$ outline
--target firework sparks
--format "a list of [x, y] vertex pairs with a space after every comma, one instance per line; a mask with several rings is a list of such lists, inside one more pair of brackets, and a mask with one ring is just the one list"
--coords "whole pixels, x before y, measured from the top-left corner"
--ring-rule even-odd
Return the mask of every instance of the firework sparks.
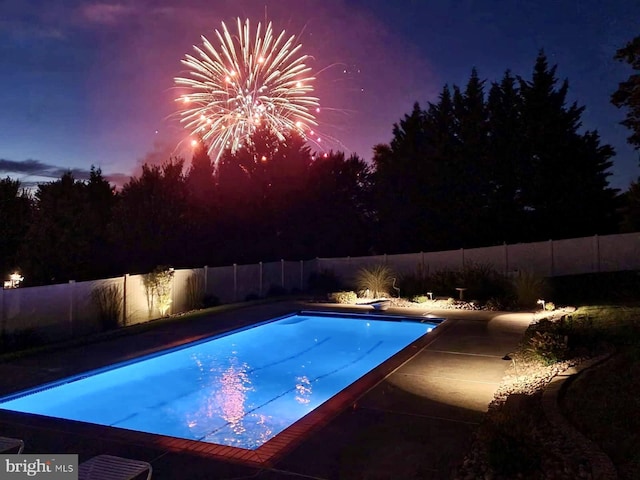
[[301, 44], [295, 44], [295, 36], [285, 37], [285, 31], [275, 36], [270, 22], [262, 34], [262, 25], [258, 24], [253, 39], [248, 19], [244, 24], [237, 18], [237, 35], [232, 35], [223, 21], [221, 30], [214, 32], [220, 44], [217, 49], [206, 37], [202, 36], [203, 47], [194, 46], [197, 55], [186, 55], [182, 62], [189, 70], [189, 77], [175, 77], [176, 86], [188, 88], [188, 92], [177, 98], [182, 123], [193, 134], [204, 139], [209, 145], [209, 153], [217, 162], [224, 150], [229, 149], [234, 152], [248, 142], [253, 132], [261, 126], [274, 132], [280, 140], [284, 140], [285, 134], [294, 131], [306, 138], [313, 134], [311, 128], [316, 125], [314, 112], [319, 111], [319, 100], [312, 95], [314, 78], [311, 74], [311, 68], [305, 65], [308, 55], [300, 55]]

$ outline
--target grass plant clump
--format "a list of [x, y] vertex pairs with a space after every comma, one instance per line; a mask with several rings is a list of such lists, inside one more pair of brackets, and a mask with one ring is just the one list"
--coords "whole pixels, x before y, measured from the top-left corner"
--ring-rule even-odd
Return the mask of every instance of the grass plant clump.
[[391, 268], [385, 265], [374, 265], [376, 266], [362, 268], [358, 272], [355, 279], [356, 287], [363, 297], [371, 298], [378, 298], [388, 296], [394, 285], [395, 276]]
[[188, 310], [194, 310], [204, 308], [205, 291], [204, 272], [195, 272], [187, 278], [186, 285], [186, 302]]
[[151, 272], [143, 275], [143, 283], [146, 291], [149, 314], [151, 317], [156, 307], [162, 317], [167, 315], [172, 302], [172, 288], [174, 269], [164, 266], [158, 266]]
[[459, 274], [456, 287], [463, 287], [467, 289], [465, 296], [472, 299], [476, 299], [483, 302], [493, 298], [506, 298], [510, 296], [512, 288], [508, 280], [502, 272], [498, 272], [491, 264], [467, 262], [462, 270]]
[[545, 278], [532, 272], [524, 271], [520, 271], [513, 281], [514, 293], [518, 306], [522, 308], [535, 308], [539, 299], [543, 299], [547, 291], [547, 284]]

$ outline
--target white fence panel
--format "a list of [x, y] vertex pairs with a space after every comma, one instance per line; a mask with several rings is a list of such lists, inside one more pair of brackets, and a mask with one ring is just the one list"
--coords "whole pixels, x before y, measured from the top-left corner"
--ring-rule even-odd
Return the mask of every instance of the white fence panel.
[[600, 258], [599, 265], [599, 271], [605, 272], [631, 270], [636, 270], [640, 269], [640, 233], [630, 233], [628, 234], [613, 235], [598, 237], [598, 246]]
[[526, 271], [544, 276], [548, 276], [552, 275], [552, 270], [551, 253], [552, 243], [548, 241], [542, 242], [508, 245], [507, 259], [508, 273], [512, 273], [518, 271]]
[[[349, 286], [360, 268], [386, 263], [399, 274], [415, 274], [421, 264], [425, 275], [444, 270], [460, 270], [465, 263], [490, 264], [497, 270], [512, 273], [519, 271], [530, 271], [547, 276], [640, 269], [640, 233], [629, 233], [523, 244], [504, 245], [481, 248], [407, 254], [317, 259], [305, 261], [283, 261], [249, 265], [237, 265], [178, 270], [174, 272], [170, 313], [179, 313], [190, 309], [190, 278], [200, 276], [207, 295], [214, 295], [224, 303], [244, 300], [248, 295], [265, 296], [271, 287], [282, 287], [289, 291], [307, 288], [310, 274], [330, 270]], [[2, 331], [9, 334], [22, 330], [34, 329], [43, 340], [56, 340], [99, 331], [104, 327], [100, 323], [97, 306], [92, 299], [92, 292], [98, 288], [116, 286], [122, 293], [125, 310], [122, 314], [127, 325], [144, 322], [161, 316], [157, 306], [149, 302], [142, 275], [126, 275], [118, 278], [37, 287], [0, 290], [0, 324]]]
[[460, 250], [453, 250], [438, 252], [431, 252], [425, 253], [425, 274], [431, 274], [439, 271], [448, 270], [461, 270], [463, 266], [463, 258], [464, 252], [461, 248]]
[[303, 290], [307, 290], [309, 286], [309, 279], [312, 274], [316, 274], [320, 273], [319, 261], [320, 260], [316, 259], [311, 260], [303, 261], [303, 269], [302, 276], [304, 284]]
[[59, 284], [37, 287], [9, 289], [3, 291], [3, 302], [2, 321], [3, 329], [8, 333], [26, 330], [37, 330], [37, 335], [46, 340], [56, 340], [70, 337], [72, 333], [72, 324], [71, 309], [73, 298], [68, 284]]
[[262, 287], [261, 296], [266, 296], [269, 292], [270, 289], [278, 289], [282, 287], [284, 282], [283, 273], [283, 262], [267, 262], [262, 264], [262, 270], [263, 274], [262, 279]]
[[553, 254], [552, 260], [552, 275], [557, 276], [587, 273], [597, 271], [597, 252], [595, 246], [597, 241], [597, 237], [585, 237], [581, 238], [568, 239], [550, 242], [550, 246]]
[[461, 256], [463, 256], [465, 265], [469, 264], [486, 265], [490, 266], [495, 270], [499, 272], [506, 272], [507, 268], [506, 261], [506, 247], [505, 245], [480, 248], [465, 249], [461, 252]]
[[423, 257], [422, 253], [412, 253], [408, 254], [395, 254], [387, 256], [387, 264], [395, 274], [402, 275], [415, 275], [421, 268]]
[[387, 255], [375, 255], [373, 256], [347, 257], [345, 258], [322, 258], [318, 259], [320, 270], [326, 270], [333, 271], [344, 284], [348, 286], [354, 284], [356, 275], [361, 268], [374, 266], [385, 263]]
[[192, 310], [196, 307], [193, 303], [201, 302], [204, 296], [204, 268], [196, 268], [194, 269], [180, 269], [174, 271], [172, 290], [172, 303], [170, 311], [172, 314], [181, 313]]
[[[93, 292], [99, 289], [113, 287], [118, 289], [121, 309], [123, 304], [123, 276], [109, 279], [80, 282], [69, 285], [73, 288], [74, 294], [73, 325], [73, 335], [80, 335], [98, 332], [104, 329], [99, 317], [99, 308], [93, 298]], [[122, 322], [122, 309], [119, 315], [118, 321]]]
[[251, 265], [237, 265], [237, 281], [235, 299], [237, 301], [243, 301], [250, 296], [259, 296], [260, 286], [260, 264], [255, 264]]
[[285, 261], [284, 264], [284, 287], [287, 291], [289, 293], [303, 290], [305, 283], [304, 278], [300, 275], [303, 275], [302, 262], [298, 261]]
[[145, 322], [149, 320], [160, 316], [157, 306], [148, 295], [144, 283], [144, 275], [126, 275], [126, 291], [125, 295], [126, 301], [126, 325], [131, 325]]
[[225, 303], [233, 302], [235, 300], [234, 295], [234, 266], [212, 267], [207, 268], [207, 295], [212, 295], [218, 298], [220, 302]]

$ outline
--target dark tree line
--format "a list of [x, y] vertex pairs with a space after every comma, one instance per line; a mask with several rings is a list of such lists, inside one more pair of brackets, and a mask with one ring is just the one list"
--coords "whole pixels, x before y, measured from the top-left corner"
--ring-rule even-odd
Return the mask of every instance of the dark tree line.
[[391, 143], [375, 146], [373, 166], [356, 156], [347, 157], [342, 153], [314, 154], [301, 138], [292, 133], [281, 140], [268, 131], [257, 130], [251, 143], [234, 153], [225, 152], [215, 169], [202, 141], [195, 148], [188, 169], [184, 159], [172, 158], [160, 166], [147, 165], [118, 191], [93, 167], [88, 181], [78, 181], [68, 172], [60, 180], [40, 185], [32, 195], [25, 194], [16, 180], [0, 180], [0, 257], [3, 274], [19, 267], [30, 285], [151, 271], [157, 264], [184, 267], [306, 258], [424, 251], [563, 238], [616, 232], [619, 228], [616, 192], [607, 185], [613, 149], [601, 143], [596, 132], [579, 132], [583, 107], [567, 103], [568, 82], [558, 80], [543, 54], [539, 54], [530, 80], [506, 72], [500, 81], [489, 84], [473, 70], [465, 87], [445, 86], [436, 101], [423, 108], [418, 104], [394, 127]]
[[[627, 127], [632, 133], [627, 140], [636, 150], [640, 150], [640, 36], [637, 36], [616, 52], [615, 59], [628, 64], [632, 68], [633, 72], [626, 80], [620, 83], [618, 89], [612, 94], [611, 101], [617, 108], [626, 108], [626, 115], [621, 124]], [[624, 206], [622, 210], [623, 220], [622, 229], [627, 232], [640, 231], [640, 179], [631, 184], [630, 188], [624, 195]]]
[[444, 87], [436, 103], [429, 103], [425, 110], [418, 105], [394, 127], [394, 137], [389, 145], [378, 145], [375, 150], [375, 189], [381, 233], [380, 246], [386, 252], [415, 251], [466, 247], [608, 233], [616, 231], [616, 192], [607, 185], [613, 150], [610, 146], [601, 144], [597, 132], [580, 133], [580, 118], [584, 108], [575, 104], [567, 105], [568, 81], [557, 81], [554, 67], [549, 67], [545, 55], [539, 54], [530, 81], [507, 72], [501, 80], [488, 86], [473, 70], [466, 87]]

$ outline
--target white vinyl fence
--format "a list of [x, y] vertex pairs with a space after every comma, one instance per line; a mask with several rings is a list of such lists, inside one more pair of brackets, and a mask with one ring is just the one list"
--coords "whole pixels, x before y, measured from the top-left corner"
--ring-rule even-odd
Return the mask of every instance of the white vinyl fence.
[[[172, 282], [172, 301], [169, 314], [181, 313], [192, 309], [190, 297], [216, 296], [222, 303], [242, 301], [248, 298], [265, 296], [270, 293], [300, 291], [306, 290], [310, 273], [330, 270], [344, 281], [349, 282], [359, 268], [383, 263], [389, 265], [399, 274], [422, 272], [431, 273], [442, 270], [458, 270], [470, 262], [488, 265], [507, 274], [519, 271], [531, 271], [547, 277], [597, 272], [640, 270], [640, 232], [551, 241], [436, 252], [339, 258], [319, 258], [307, 261], [287, 261], [175, 270]], [[96, 289], [112, 286], [117, 287], [122, 299], [121, 322], [128, 326], [160, 317], [157, 307], [151, 308], [142, 275], [125, 275], [118, 278], [35, 287], [0, 290], [0, 331], [8, 334], [25, 330], [34, 330], [44, 340], [58, 340], [100, 331], [102, 327], [98, 315], [98, 310], [91, 293]]]

